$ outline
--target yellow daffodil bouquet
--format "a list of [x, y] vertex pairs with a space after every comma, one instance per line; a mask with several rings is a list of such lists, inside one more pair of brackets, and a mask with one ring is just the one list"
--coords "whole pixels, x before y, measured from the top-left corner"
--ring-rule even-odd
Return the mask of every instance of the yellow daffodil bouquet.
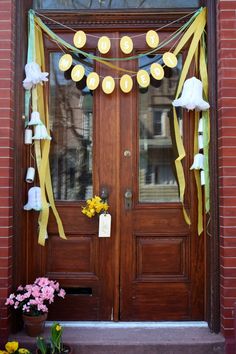
[[28, 349], [24, 348], [19, 348], [19, 343], [16, 341], [8, 341], [5, 346], [5, 350], [0, 350], [0, 354], [16, 353], [17, 354], [21, 353], [22, 354], [30, 354], [30, 351]]
[[106, 202], [101, 199], [101, 197], [97, 196], [87, 200], [86, 202], [86, 206], [82, 208], [82, 213], [90, 218], [91, 218], [97, 214], [98, 214], [105, 211], [105, 212], [108, 210], [109, 206]]

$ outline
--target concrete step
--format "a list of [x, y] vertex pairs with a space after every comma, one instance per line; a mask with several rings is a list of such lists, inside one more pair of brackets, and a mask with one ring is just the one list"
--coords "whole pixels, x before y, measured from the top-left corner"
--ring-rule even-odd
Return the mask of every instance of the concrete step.
[[[167, 323], [160, 324], [150, 323], [114, 323], [94, 322], [90, 323], [76, 322], [67, 323], [59, 322], [64, 327], [63, 338], [64, 342], [70, 344], [73, 348], [73, 354], [80, 354], [224, 354], [224, 338], [219, 334], [211, 333], [205, 323], [198, 324], [194, 322], [169, 324]], [[16, 335], [11, 335], [11, 339], [19, 340], [20, 344], [34, 350], [35, 346], [35, 338], [31, 338], [25, 335], [24, 330]], [[47, 323], [45, 329], [44, 338], [48, 337], [51, 323]]]

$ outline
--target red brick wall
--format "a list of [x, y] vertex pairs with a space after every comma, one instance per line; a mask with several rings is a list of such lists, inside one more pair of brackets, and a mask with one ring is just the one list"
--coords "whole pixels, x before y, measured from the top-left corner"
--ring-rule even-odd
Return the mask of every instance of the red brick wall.
[[14, 147], [13, 140], [14, 114], [13, 110], [14, 102], [14, 17], [14, 0], [1, 0], [0, 3], [0, 313], [1, 339], [7, 335], [8, 319], [8, 313], [4, 303], [11, 287], [12, 269], [12, 249], [13, 227], [13, 167]]
[[221, 280], [221, 323], [222, 333], [228, 338], [227, 354], [233, 352], [232, 344], [234, 340], [234, 304], [236, 300], [236, 1], [220, 0], [218, 3], [218, 30], [217, 34], [218, 42], [218, 115], [219, 137], [219, 183], [220, 213], [220, 238]]

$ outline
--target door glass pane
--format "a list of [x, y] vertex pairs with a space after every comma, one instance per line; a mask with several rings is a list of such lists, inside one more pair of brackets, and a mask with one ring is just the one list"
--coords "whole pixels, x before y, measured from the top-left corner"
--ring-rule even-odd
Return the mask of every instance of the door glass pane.
[[[173, 126], [172, 103], [175, 94], [182, 65], [182, 60], [179, 56], [177, 68], [172, 69], [165, 67], [165, 77], [161, 81], [154, 80], [151, 76], [151, 83], [149, 87], [145, 89], [139, 88], [139, 202], [179, 202], [179, 191], [176, 177], [175, 164], [176, 148], [173, 141]], [[150, 58], [144, 57], [140, 59], [140, 67], [146, 70], [148, 70], [152, 62], [158, 62], [162, 64], [160, 55]], [[182, 135], [182, 110], [177, 111], [181, 133]]]
[[63, 9], [67, 10], [72, 9], [107, 9], [105, 10], [114, 9], [135, 9], [140, 8], [144, 9], [153, 8], [187, 8], [198, 7], [201, 0], [139, 0], [34, 0], [34, 7], [37, 9]]
[[[52, 140], [50, 154], [50, 163], [52, 178], [54, 197], [59, 200], [84, 200], [92, 196], [92, 154], [93, 120], [93, 97], [87, 88], [83, 79], [78, 83], [73, 82], [70, 78], [70, 72], [62, 73], [57, 66], [62, 53], [51, 53], [50, 58], [50, 90], [49, 103]], [[92, 69], [86, 68], [86, 75]]]

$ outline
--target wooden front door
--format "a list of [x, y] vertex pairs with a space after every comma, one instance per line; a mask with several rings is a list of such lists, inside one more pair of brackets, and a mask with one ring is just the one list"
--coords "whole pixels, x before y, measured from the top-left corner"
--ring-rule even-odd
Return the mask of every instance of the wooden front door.
[[[37, 262], [31, 266], [37, 276], [44, 274], [53, 279], [57, 279], [67, 292], [66, 299], [54, 303], [49, 312], [50, 319], [65, 320], [119, 320], [123, 321], [170, 320], [199, 320], [204, 318], [204, 261], [203, 238], [197, 236], [196, 219], [196, 192], [194, 186], [194, 176], [189, 170], [192, 160], [193, 121], [188, 113], [178, 112], [180, 126], [187, 153], [184, 163], [187, 184], [185, 203], [192, 222], [190, 228], [184, 221], [182, 207], [179, 202], [178, 185], [174, 168], [175, 148], [173, 132], [171, 106], [185, 53], [180, 56], [178, 67], [171, 70], [165, 70], [165, 78], [160, 82], [152, 80], [148, 90], [140, 89], [134, 80], [134, 87], [129, 94], [122, 93], [116, 80], [116, 90], [110, 95], [103, 93], [101, 86], [93, 92], [89, 91], [83, 83], [75, 84], [69, 77], [59, 72], [58, 63], [61, 54], [56, 51], [55, 44], [46, 41], [48, 60], [50, 68], [50, 115], [52, 122], [51, 168], [54, 194], [68, 239], [64, 241], [59, 238], [55, 222], [51, 216], [48, 230], [49, 236], [46, 247], [42, 248], [34, 242], [34, 248], [38, 255]], [[112, 222], [111, 238], [98, 238], [98, 217], [88, 218], [81, 213], [81, 208], [87, 198], [100, 194], [103, 188], [107, 188]], [[118, 77], [119, 73], [100, 64], [86, 63], [82, 57], [74, 59], [86, 66], [86, 74], [94, 68], [101, 78], [107, 75]], [[139, 62], [135, 60], [116, 64], [134, 71], [139, 67], [148, 68], [152, 62], [160, 59], [159, 54], [154, 57], [145, 57]], [[135, 52], [139, 53], [147, 49], [144, 39], [137, 36], [134, 41]], [[94, 37], [89, 37], [86, 50], [95, 51], [97, 40], [96, 36], [102, 36], [101, 32], [93, 32]], [[110, 56], [117, 57], [121, 56], [118, 40], [113, 40]], [[110, 37], [118, 38], [122, 31], [109, 32]], [[130, 32], [125, 33], [132, 36], [134, 32]]]

